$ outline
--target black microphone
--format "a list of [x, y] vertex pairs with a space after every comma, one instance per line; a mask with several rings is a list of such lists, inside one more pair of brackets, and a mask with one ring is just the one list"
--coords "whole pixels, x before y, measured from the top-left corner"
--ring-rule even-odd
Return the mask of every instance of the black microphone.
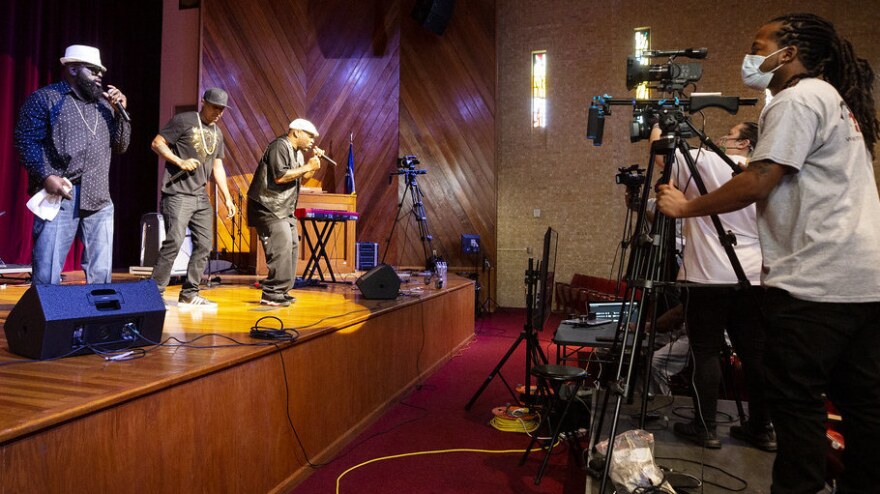
[[[130, 116], [124, 107], [120, 102], [115, 104], [116, 109], [120, 114], [125, 121], [130, 122], [131, 120]], [[113, 103], [112, 99], [110, 98], [108, 93], [104, 93], [107, 95], [106, 98], [112, 105]]]
[[127, 111], [121, 103], [120, 103], [116, 105], [116, 108], [122, 117], [125, 121], [130, 122], [131, 120], [130, 116]]
[[191, 171], [181, 169], [181, 170], [172, 175], [169, 181], [172, 182], [176, 181], [178, 179], [186, 174], [190, 172]]

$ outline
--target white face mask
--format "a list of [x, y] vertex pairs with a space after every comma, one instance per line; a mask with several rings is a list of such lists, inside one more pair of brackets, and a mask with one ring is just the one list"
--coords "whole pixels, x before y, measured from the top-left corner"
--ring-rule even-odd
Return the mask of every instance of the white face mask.
[[761, 71], [760, 67], [767, 58], [785, 49], [786, 48], [782, 48], [766, 56], [747, 54], [743, 59], [741, 71], [743, 82], [747, 87], [758, 90], [763, 90], [767, 88], [773, 77], [773, 73], [780, 68], [782, 64], [777, 65], [776, 67], [768, 72]]

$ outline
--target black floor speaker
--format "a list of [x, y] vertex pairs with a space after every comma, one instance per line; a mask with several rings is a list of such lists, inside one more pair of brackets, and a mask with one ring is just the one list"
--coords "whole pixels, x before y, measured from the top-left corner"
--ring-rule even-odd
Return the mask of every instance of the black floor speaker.
[[165, 318], [165, 305], [153, 279], [136, 282], [82, 285], [33, 285], [24, 294], [9, 314], [4, 326], [7, 341], [11, 352], [25, 357], [42, 360], [96, 352], [111, 351], [153, 344], [160, 341]]
[[368, 299], [394, 299], [398, 297], [401, 281], [392, 267], [385, 264], [380, 264], [367, 272], [356, 280], [356, 284], [364, 297]]

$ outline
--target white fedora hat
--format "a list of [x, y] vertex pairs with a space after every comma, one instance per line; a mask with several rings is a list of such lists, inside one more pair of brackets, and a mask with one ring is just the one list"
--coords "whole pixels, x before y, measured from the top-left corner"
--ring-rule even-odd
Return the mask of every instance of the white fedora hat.
[[289, 129], [294, 130], [301, 130], [310, 133], [314, 137], [318, 137], [319, 134], [314, 124], [309, 121], [304, 119], [299, 118], [292, 121], [289, 125]]
[[108, 70], [101, 64], [100, 52], [98, 48], [84, 45], [72, 45], [67, 47], [64, 57], [60, 58], [60, 62], [63, 64], [74, 63], [84, 63], [98, 67], [104, 71]]

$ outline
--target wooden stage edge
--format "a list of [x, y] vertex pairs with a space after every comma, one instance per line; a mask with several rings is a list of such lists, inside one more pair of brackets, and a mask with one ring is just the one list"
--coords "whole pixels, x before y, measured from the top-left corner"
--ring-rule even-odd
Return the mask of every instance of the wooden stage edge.
[[[413, 293], [391, 301], [365, 300], [354, 286], [345, 283], [292, 291], [298, 301], [288, 308], [267, 308], [258, 304], [260, 292], [252, 287], [253, 278], [239, 277], [238, 281], [203, 290], [203, 295], [220, 303], [216, 309], [188, 309], [176, 305], [177, 289], [171, 286], [164, 296], [168, 306], [162, 339], [172, 336], [201, 347], [173, 346], [156, 347], [141, 359], [111, 362], [95, 354], [42, 362], [25, 360], [10, 353], [4, 336], [0, 335], [0, 494], [24, 492], [287, 492], [312, 473], [308, 463], [328, 462], [400, 397], [453, 356], [474, 337], [474, 283], [450, 274], [448, 286], [438, 290], [416, 282], [400, 287]], [[228, 337], [244, 343], [260, 343], [248, 335], [249, 328], [262, 316], [274, 316], [302, 333], [298, 341], [256, 346], [228, 346]], [[9, 286], [0, 291], [0, 319], [4, 320], [28, 286]], [[274, 329], [276, 322], [266, 320], [263, 324]]]

